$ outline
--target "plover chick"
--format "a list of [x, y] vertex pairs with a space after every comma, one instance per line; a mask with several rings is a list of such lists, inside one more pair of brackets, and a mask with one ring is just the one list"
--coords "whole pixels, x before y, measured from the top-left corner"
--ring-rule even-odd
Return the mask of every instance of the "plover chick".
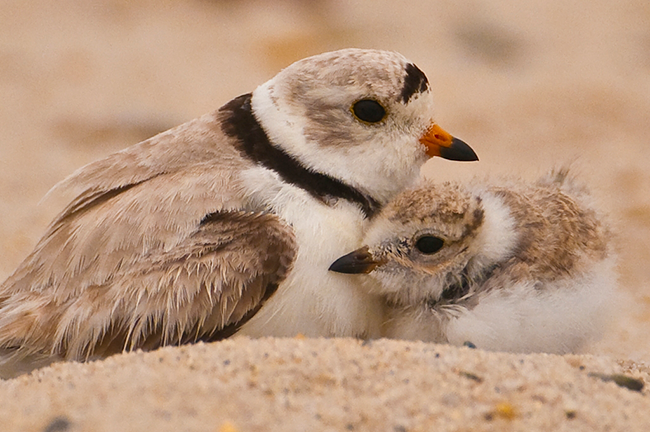
[[489, 182], [426, 184], [401, 194], [374, 219], [365, 237], [365, 246], [335, 261], [330, 270], [345, 273], [368, 273], [367, 290], [385, 297], [389, 313], [383, 329], [387, 337], [451, 343], [460, 346], [468, 341], [480, 348], [500, 351], [566, 353], [575, 351], [602, 332], [605, 318], [609, 313], [616, 282], [615, 257], [610, 240], [610, 231], [592, 204], [587, 191], [570, 178], [566, 169], [560, 169], [531, 184], [507, 180]]
[[314, 56], [294, 63], [251, 93], [237, 97], [217, 110], [81, 168], [57, 187], [76, 191], [79, 195], [57, 216], [29, 256], [0, 287], [0, 373], [9, 374], [57, 359], [84, 360], [136, 348], [151, 349], [162, 345], [221, 339], [238, 331], [245, 335], [371, 336], [377, 322], [375, 297], [356, 288], [357, 281], [326, 271], [335, 258], [360, 245], [362, 231], [369, 217], [418, 176], [420, 166], [432, 155], [455, 160], [476, 160], [476, 154], [464, 143], [445, 132], [434, 122], [431, 89], [424, 73], [398, 53], [371, 50], [349, 49]]

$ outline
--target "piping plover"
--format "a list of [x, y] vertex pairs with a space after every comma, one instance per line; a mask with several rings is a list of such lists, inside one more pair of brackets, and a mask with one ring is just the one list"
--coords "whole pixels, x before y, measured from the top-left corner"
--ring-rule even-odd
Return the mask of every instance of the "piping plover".
[[565, 353], [577, 351], [585, 342], [598, 337], [610, 308], [616, 283], [615, 255], [610, 244], [610, 231], [591, 203], [587, 191], [568, 176], [568, 170], [560, 168], [533, 184], [506, 180], [489, 182], [426, 184], [401, 194], [374, 219], [365, 237], [365, 246], [333, 262], [331, 270], [344, 273], [369, 273], [366, 282], [368, 291], [385, 297], [389, 313], [384, 326], [385, 336], [457, 344], [471, 343], [480, 348], [500, 351]]
[[135, 348], [145, 349], [200, 340], [217, 340], [237, 332], [248, 335], [370, 336], [377, 324], [376, 298], [356, 288], [353, 280], [327, 271], [332, 260], [360, 244], [362, 231], [370, 216], [416, 178], [423, 163], [432, 155], [455, 160], [477, 160], [469, 146], [445, 132], [434, 122], [432, 98], [427, 78], [422, 71], [398, 53], [370, 50], [348, 49], [310, 57], [292, 64], [253, 92], [236, 98], [217, 110], [84, 167], [57, 186], [78, 192], [77, 197], [56, 217], [32, 253], [0, 287], [0, 347], [7, 371], [14, 359], [27, 368], [61, 358], [83, 360]]

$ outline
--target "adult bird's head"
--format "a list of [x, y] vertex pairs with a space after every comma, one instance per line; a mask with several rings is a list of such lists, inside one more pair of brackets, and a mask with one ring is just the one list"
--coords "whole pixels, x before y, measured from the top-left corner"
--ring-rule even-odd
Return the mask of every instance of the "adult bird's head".
[[424, 73], [400, 54], [376, 50], [346, 49], [306, 58], [291, 65], [253, 92], [251, 105], [255, 116], [273, 144], [310, 170], [336, 178], [372, 197], [383, 205], [416, 178], [423, 163], [433, 156], [462, 161], [479, 160], [473, 150], [466, 144], [443, 130], [435, 121], [431, 87]]

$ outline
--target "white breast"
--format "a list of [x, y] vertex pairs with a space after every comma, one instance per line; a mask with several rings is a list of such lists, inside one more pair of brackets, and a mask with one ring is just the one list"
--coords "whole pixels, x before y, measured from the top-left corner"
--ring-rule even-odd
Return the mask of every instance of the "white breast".
[[461, 345], [468, 340], [480, 348], [496, 351], [523, 352], [541, 352], [561, 354], [576, 352], [584, 345], [600, 338], [611, 317], [616, 275], [614, 268], [614, 259], [608, 259], [603, 262], [594, 263], [592, 270], [572, 277], [560, 278], [547, 286], [536, 287], [534, 281], [523, 281], [502, 290], [495, 290], [481, 297], [478, 305], [471, 310], [466, 310], [448, 322], [446, 332], [450, 344]]
[[330, 206], [323, 204], [298, 187], [282, 182], [274, 172], [258, 167], [242, 173], [244, 184], [250, 189], [244, 193], [251, 198], [250, 204], [254, 207], [265, 206], [285, 220], [293, 227], [299, 246], [296, 260], [290, 273], [258, 313], [240, 329], [239, 334], [256, 337], [267, 336], [294, 336], [300, 333], [310, 337], [325, 336], [377, 336], [381, 320], [382, 307], [379, 298], [365, 292], [361, 289], [359, 276], [339, 274], [327, 271], [334, 260], [360, 246], [366, 221], [363, 214], [357, 205], [341, 200]]

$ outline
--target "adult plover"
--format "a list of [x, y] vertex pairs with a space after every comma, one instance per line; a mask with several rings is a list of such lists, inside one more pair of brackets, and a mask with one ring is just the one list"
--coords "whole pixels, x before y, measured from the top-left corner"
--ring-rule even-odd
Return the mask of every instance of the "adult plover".
[[79, 195], [58, 215], [30, 255], [0, 287], [0, 347], [7, 371], [18, 361], [27, 368], [61, 358], [82, 360], [136, 348], [150, 349], [163, 345], [224, 338], [238, 331], [247, 335], [370, 336], [377, 327], [376, 298], [355, 287], [356, 281], [327, 271], [330, 263], [345, 252], [359, 246], [366, 220], [417, 177], [421, 165], [432, 155], [454, 160], [477, 160], [475, 153], [464, 143], [448, 134], [434, 122], [430, 86], [423, 72], [398, 53], [370, 50], [348, 49], [310, 57], [292, 64], [253, 92], [233, 99], [218, 110], [81, 168], [57, 187], [75, 190]]
[[489, 182], [426, 184], [401, 194], [374, 219], [365, 237], [365, 246], [333, 262], [331, 270], [344, 273], [370, 273], [365, 283], [369, 292], [383, 295], [388, 306], [388, 317], [384, 325], [384, 334], [389, 337], [451, 343], [459, 345], [469, 342], [481, 348], [501, 351], [567, 353], [576, 351], [587, 341], [599, 335], [605, 318], [609, 313], [616, 282], [614, 266], [615, 256], [610, 243], [610, 231], [595, 209], [586, 190], [568, 176], [568, 170], [560, 169], [532, 184], [507, 180]]

